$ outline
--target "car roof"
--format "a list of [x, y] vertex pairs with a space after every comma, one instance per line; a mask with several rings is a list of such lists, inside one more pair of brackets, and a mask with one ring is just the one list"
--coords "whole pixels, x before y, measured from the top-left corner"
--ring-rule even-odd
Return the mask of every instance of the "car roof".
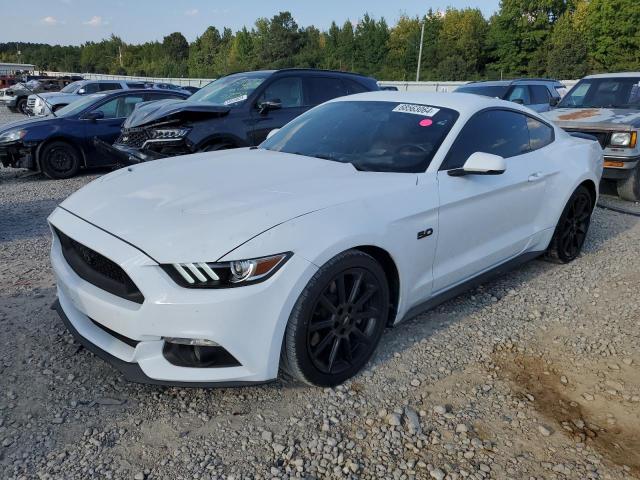
[[520, 110], [528, 114], [535, 113], [530, 110], [518, 104], [511, 102], [494, 98], [482, 96], [470, 93], [438, 93], [383, 91], [368, 92], [337, 98], [329, 101], [331, 102], [366, 101], [375, 101], [405, 103], [433, 106], [436, 107], [449, 108], [457, 111], [464, 116], [469, 116], [478, 111], [486, 108], [497, 107], [501, 107], [512, 110]]
[[534, 78], [519, 78], [517, 79], [501, 80], [497, 80], [481, 81], [471, 82], [463, 85], [461, 85], [465, 87], [469, 86], [473, 87], [478, 86], [509, 86], [517, 83], [538, 84], [544, 84], [563, 85], [560, 81], [554, 79]]
[[109, 83], [120, 84], [123, 82], [120, 80], [98, 80], [87, 79], [83, 80], [77, 80], [77, 82], [81, 82], [82, 84], [93, 83], [91, 82]]
[[584, 77], [584, 79], [610, 78], [623, 78], [636, 77], [640, 77], [640, 72], [621, 72], [617, 73], [608, 73], [589, 75]]

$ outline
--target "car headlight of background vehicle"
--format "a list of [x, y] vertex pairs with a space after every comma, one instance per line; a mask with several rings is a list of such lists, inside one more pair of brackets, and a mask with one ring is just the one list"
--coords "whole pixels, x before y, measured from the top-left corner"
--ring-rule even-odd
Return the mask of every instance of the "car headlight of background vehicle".
[[180, 139], [186, 136], [189, 130], [185, 128], [172, 128], [168, 129], [156, 129], [151, 131], [151, 138], [159, 140], [170, 139]]
[[169, 264], [161, 265], [163, 269], [178, 285], [188, 288], [229, 288], [259, 283], [271, 277], [291, 256], [291, 251], [270, 256], [244, 260], [217, 263], [211, 262]]
[[27, 134], [26, 130], [13, 129], [15, 130], [10, 130], [4, 133], [0, 134], [0, 143], [5, 143], [17, 141], [23, 138]]
[[610, 145], [614, 147], [627, 147], [631, 148], [635, 147], [637, 139], [637, 132], [616, 132], [611, 135]]

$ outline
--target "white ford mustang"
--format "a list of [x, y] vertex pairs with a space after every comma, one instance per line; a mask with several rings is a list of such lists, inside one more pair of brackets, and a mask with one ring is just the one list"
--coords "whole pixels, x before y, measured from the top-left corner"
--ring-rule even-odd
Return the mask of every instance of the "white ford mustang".
[[598, 142], [571, 136], [526, 108], [511, 103], [469, 94], [406, 94], [395, 92], [374, 92], [342, 98], [321, 105], [292, 121], [258, 147], [169, 158], [116, 171], [96, 180], [64, 201], [48, 218], [53, 231], [52, 260], [58, 287], [57, 309], [65, 324], [83, 345], [118, 368], [129, 380], [159, 384], [207, 386], [264, 382], [276, 378], [280, 368], [308, 384], [336, 385], [360, 371], [374, 351], [385, 328], [429, 308], [494, 273], [544, 253], [564, 263], [579, 256], [597, 197], [604, 159]]

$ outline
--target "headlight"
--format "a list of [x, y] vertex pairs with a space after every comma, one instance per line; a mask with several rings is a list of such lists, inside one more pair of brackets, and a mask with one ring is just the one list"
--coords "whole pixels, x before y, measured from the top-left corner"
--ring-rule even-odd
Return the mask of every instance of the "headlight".
[[188, 288], [227, 288], [259, 283], [270, 277], [291, 257], [292, 253], [288, 252], [260, 258], [219, 263], [206, 262], [184, 263], [165, 265], [161, 265], [165, 272], [179, 285]]
[[610, 145], [616, 147], [628, 147], [633, 148], [636, 144], [637, 136], [636, 132], [616, 132], [611, 135]]
[[178, 139], [182, 138], [186, 136], [189, 130], [185, 128], [177, 128], [173, 129], [156, 129], [151, 131], [151, 137], [154, 139]]
[[27, 134], [26, 130], [10, 130], [6, 132], [1, 134], [0, 135], [0, 143], [6, 143], [20, 140]]

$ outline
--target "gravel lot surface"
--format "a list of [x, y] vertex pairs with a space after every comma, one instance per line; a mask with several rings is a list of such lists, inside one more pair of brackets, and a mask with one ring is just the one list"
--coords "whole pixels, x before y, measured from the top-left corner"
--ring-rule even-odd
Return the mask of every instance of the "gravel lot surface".
[[48, 258], [50, 238], [45, 219], [58, 202], [97, 176], [93, 173], [66, 181], [52, 181], [20, 171], [0, 170], [0, 479], [50, 479], [103, 478], [112, 479], [376, 478], [403, 479], [640, 479], [640, 294], [640, 218], [597, 208], [583, 256], [569, 266], [536, 261], [386, 332], [375, 358], [363, 374], [336, 390], [311, 388], [281, 380], [268, 386], [212, 390], [153, 387], [126, 383], [117, 372], [74, 342], [50, 307], [56, 296]]

